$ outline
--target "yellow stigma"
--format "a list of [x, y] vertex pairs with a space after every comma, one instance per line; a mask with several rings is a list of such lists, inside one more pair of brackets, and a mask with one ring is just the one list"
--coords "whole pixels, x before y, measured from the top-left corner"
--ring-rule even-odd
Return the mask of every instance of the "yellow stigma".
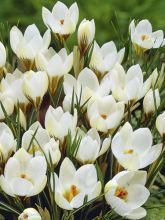
[[119, 187], [118, 186], [115, 192], [115, 196], [125, 201], [127, 200], [128, 192], [125, 188]]
[[78, 194], [79, 194], [79, 192], [78, 188], [74, 185], [71, 186], [69, 191], [65, 191], [63, 195], [65, 199], [69, 202], [71, 202], [74, 197]]
[[124, 152], [122, 153], [127, 154], [133, 154], [134, 150], [132, 149], [127, 149], [129, 150], [124, 150]]
[[142, 41], [150, 39], [149, 38], [149, 36], [145, 35], [141, 35], [141, 39]]

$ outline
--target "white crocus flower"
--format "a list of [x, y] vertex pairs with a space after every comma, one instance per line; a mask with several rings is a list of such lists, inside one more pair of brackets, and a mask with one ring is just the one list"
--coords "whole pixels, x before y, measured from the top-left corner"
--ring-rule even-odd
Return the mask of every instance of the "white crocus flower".
[[163, 45], [164, 39], [164, 34], [162, 30], [157, 30], [159, 31], [152, 32], [152, 27], [151, 23], [148, 20], [144, 19], [146, 20], [141, 20], [135, 27], [135, 21], [133, 20], [130, 24], [130, 31], [131, 39], [137, 53], [139, 54], [143, 51], [145, 51], [152, 48], [158, 48]]
[[47, 49], [50, 43], [51, 37], [50, 31], [48, 29], [45, 33], [43, 37], [41, 36], [39, 31], [35, 24], [32, 24], [27, 27], [24, 33], [24, 36], [22, 33], [16, 26], [12, 27], [11, 31], [10, 32], [10, 41], [11, 47], [13, 51], [17, 56], [18, 57], [23, 60], [34, 60], [36, 55], [40, 50], [44, 50]]
[[105, 153], [108, 149], [110, 147], [111, 137], [109, 137], [105, 138], [101, 143], [100, 137], [96, 129], [95, 128], [91, 128], [86, 134], [81, 131], [82, 135], [80, 134], [77, 135], [82, 138], [79, 146], [75, 156], [76, 159], [83, 164], [92, 163], [94, 163], [97, 158]]
[[29, 153], [36, 156], [40, 155], [44, 156], [43, 153], [44, 153], [47, 158], [47, 159], [50, 163], [50, 156], [51, 158], [52, 163], [56, 165], [59, 161], [61, 157], [61, 153], [59, 149], [59, 141], [55, 141], [55, 139], [50, 137], [47, 131], [48, 130], [43, 129], [40, 123], [38, 121], [34, 123], [33, 123], [27, 131], [23, 134], [22, 141], [22, 147], [26, 149], [28, 152]]
[[42, 220], [41, 216], [40, 215], [37, 210], [36, 210], [33, 208], [28, 208], [26, 209], [19, 215], [18, 220]]
[[115, 44], [113, 41], [103, 44], [102, 47], [99, 47], [99, 46], [95, 40], [94, 45], [94, 46], [89, 66], [100, 78], [101, 75], [101, 77], [110, 71], [114, 67], [117, 62], [120, 63], [122, 62], [124, 56], [125, 48], [121, 49], [118, 53]]
[[69, 10], [65, 4], [59, 1], [57, 1], [52, 10], [52, 12], [50, 12], [47, 8], [43, 7], [42, 12], [42, 17], [44, 22], [46, 26], [50, 28], [54, 34], [57, 34], [61, 36], [67, 36], [71, 34], [75, 31], [79, 16], [79, 10], [77, 4], [78, 3], [74, 3], [70, 6]]
[[141, 207], [147, 200], [150, 194], [149, 190], [145, 187], [145, 184], [147, 179], [147, 175], [146, 171], [135, 171], [137, 172], [129, 171], [123, 171], [114, 176], [113, 179], [108, 182], [105, 186], [104, 193], [105, 191], [105, 198], [107, 202], [118, 215], [125, 217], [123, 218], [134, 220], [140, 219], [146, 216], [146, 210], [142, 207]]
[[0, 160], [1, 162], [5, 162], [11, 154], [11, 153], [15, 151], [16, 145], [16, 140], [14, 138], [13, 134], [11, 130], [5, 123], [1, 122], [0, 125]]
[[0, 43], [0, 69], [4, 67], [6, 62], [6, 50], [3, 44], [2, 43], [1, 41]]
[[97, 180], [97, 174], [95, 166], [92, 164], [82, 165], [77, 171], [70, 159], [66, 158], [65, 158], [62, 163], [60, 169], [59, 178], [55, 173], [51, 181], [51, 185], [53, 190], [53, 179], [54, 177], [55, 185], [55, 200], [58, 206], [63, 209], [68, 210], [72, 210], [75, 208], [79, 208], [84, 202], [85, 196], [87, 196], [87, 201], [89, 201], [95, 198], [100, 195], [101, 191], [101, 182]]
[[27, 124], [26, 117], [24, 113], [21, 109], [22, 108], [19, 108], [19, 112], [17, 114], [17, 120], [20, 124], [23, 129], [26, 130]]
[[66, 49], [64, 48], [62, 48], [57, 54], [53, 48], [48, 48], [50, 49], [41, 52], [37, 55], [36, 60], [36, 65], [38, 69], [43, 70], [48, 74], [49, 82], [49, 92], [50, 90], [51, 94], [54, 94], [55, 90], [56, 90], [60, 79], [71, 70], [73, 63], [73, 53], [70, 53], [68, 56]]
[[78, 43], [81, 53], [81, 55], [85, 55], [84, 54], [88, 49], [93, 41], [95, 36], [95, 23], [93, 19], [91, 21], [84, 19], [80, 24], [78, 28]]
[[[4, 110], [3, 109], [4, 108], [8, 116], [9, 116], [13, 113], [14, 109], [14, 101], [11, 95], [7, 92], [0, 92], [0, 99], [2, 106], [0, 104], [0, 120], [6, 119], [5, 118]], [[3, 105], [3, 108], [2, 107]]]
[[147, 93], [151, 86], [151, 77], [149, 77], [144, 83], [143, 78], [143, 74], [139, 64], [131, 66], [126, 73], [124, 69], [120, 64], [116, 64], [114, 68], [111, 72], [109, 78], [110, 76], [110, 82], [111, 86], [112, 94], [116, 100], [121, 101], [125, 101], [123, 102], [128, 103], [128, 101], [136, 101], [140, 99], [145, 96], [146, 92]]
[[163, 63], [160, 71], [158, 72], [157, 68], [153, 71], [151, 77], [152, 75], [152, 88], [155, 89], [153, 88], [158, 88], [159, 90], [161, 89], [164, 82], [165, 77], [164, 74], [165, 63]]
[[165, 138], [165, 111], [157, 117], [156, 122], [156, 127], [158, 131], [163, 138]]
[[75, 133], [75, 131], [77, 123], [77, 112], [75, 108], [74, 113], [74, 115], [71, 115], [68, 111], [66, 112], [65, 113], [61, 107], [57, 107], [55, 110], [52, 106], [49, 106], [45, 116], [45, 127], [47, 131], [48, 131], [50, 135], [55, 137], [59, 139], [61, 143], [63, 142], [65, 137], [67, 136], [69, 131], [73, 134]]
[[160, 105], [160, 99], [159, 90], [157, 89], [153, 91], [154, 90], [150, 89], [145, 96], [143, 100], [143, 105], [144, 113], [147, 115], [149, 115], [155, 112]]
[[0, 185], [3, 191], [7, 194], [13, 197], [18, 196], [23, 196], [30, 197], [39, 194], [44, 188], [46, 184], [47, 180], [46, 172], [47, 168], [47, 165], [45, 160], [43, 156], [33, 157], [26, 152], [25, 149], [21, 148], [15, 153], [13, 157], [10, 157], [6, 164], [4, 171], [4, 175], [0, 175]]
[[126, 169], [131, 170], [136, 170], [141, 169], [146, 167], [155, 161], [159, 156], [161, 152], [162, 148], [162, 144], [159, 144], [152, 146], [153, 138], [151, 132], [148, 128], [140, 128], [134, 131], [133, 130], [131, 126], [127, 121], [125, 124], [117, 134], [113, 137], [111, 147], [112, 151], [118, 162], [120, 164]]
[[26, 109], [29, 103], [29, 101], [25, 96], [23, 92], [23, 87], [22, 89], [23, 82], [23, 78], [24, 76], [22, 72], [17, 69], [11, 74], [12, 73], [7, 73], [5, 77], [5, 78], [2, 79], [1, 84], [1, 91], [6, 92], [11, 96], [14, 102], [15, 106], [19, 105], [18, 104], [19, 102], [20, 107], [24, 110]]
[[27, 71], [24, 75], [23, 82], [23, 86], [22, 84], [24, 94], [29, 100], [29, 101], [33, 103], [33, 105], [37, 107], [41, 104], [43, 97], [47, 91], [48, 87], [48, 77], [46, 73], [47, 72], [41, 71], [35, 72], [31, 70], [32, 71]]
[[103, 132], [107, 132], [112, 130], [116, 128], [120, 123], [123, 117], [124, 113], [124, 104], [123, 102], [119, 102], [117, 103], [113, 97], [112, 95], [100, 98], [99, 98], [92, 103], [92, 104], [88, 106], [87, 111], [88, 118], [90, 123], [91, 127], [95, 128], [99, 131]]
[[[84, 68], [80, 73], [77, 80], [71, 75], [67, 73], [64, 77], [64, 82], [63, 84], [65, 96], [63, 103], [63, 106], [65, 110], [71, 110], [71, 105], [72, 101], [76, 104], [78, 100], [81, 106], [85, 104], [86, 103], [85, 107], [94, 100], [99, 97], [103, 97], [109, 94], [110, 90], [110, 85], [109, 78], [105, 76], [100, 83], [99, 83], [98, 79], [93, 71], [88, 68]], [[74, 100], [73, 100], [72, 100], [73, 94], [74, 91]]]

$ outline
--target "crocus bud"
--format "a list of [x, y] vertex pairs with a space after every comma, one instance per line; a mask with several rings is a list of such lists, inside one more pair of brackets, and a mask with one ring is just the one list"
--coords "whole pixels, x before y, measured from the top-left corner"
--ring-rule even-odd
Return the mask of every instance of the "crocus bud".
[[41, 220], [41, 217], [39, 213], [38, 214], [38, 210], [37, 212], [34, 208], [27, 208], [27, 210], [26, 208], [18, 218], [18, 220]]
[[24, 130], [26, 130], [27, 124], [25, 115], [21, 109], [22, 108], [19, 108], [19, 112], [17, 116], [17, 120], [18, 120], [21, 126]]
[[157, 117], [156, 122], [156, 127], [161, 136], [165, 139], [165, 111]]
[[161, 69], [159, 73], [158, 72], [157, 68], [153, 71], [152, 76], [152, 88], [158, 88], [160, 90], [164, 81], [164, 71], [165, 65], [163, 62]]
[[94, 38], [95, 34], [95, 23], [93, 19], [91, 21], [84, 19], [80, 24], [78, 30], [78, 43], [81, 53], [81, 55], [85, 55], [84, 54], [87, 50], [91, 44]]
[[151, 115], [153, 114], [160, 105], [160, 98], [159, 91], [158, 89], [154, 90], [150, 89], [145, 96], [143, 102], [143, 108], [146, 115], [146, 116]]
[[6, 51], [4, 46], [0, 41], [0, 68], [1, 68], [5, 65], [6, 61]]

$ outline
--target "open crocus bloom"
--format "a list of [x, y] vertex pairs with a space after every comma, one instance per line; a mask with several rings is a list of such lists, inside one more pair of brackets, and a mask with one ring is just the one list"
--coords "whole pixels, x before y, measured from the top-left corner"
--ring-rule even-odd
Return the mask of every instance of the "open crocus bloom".
[[14, 197], [17, 196], [25, 196], [30, 197], [39, 194], [44, 188], [46, 184], [47, 180], [46, 172], [47, 168], [47, 165], [45, 160], [44, 157], [40, 156], [36, 157], [32, 157], [24, 150], [26, 149], [21, 148], [15, 153], [13, 157], [10, 157], [6, 164], [4, 172], [4, 173], [5, 174], [0, 176], [0, 185], [3, 191], [7, 194]]
[[2, 122], [1, 124], [0, 122], [0, 162], [4, 161], [5, 162], [11, 154], [14, 150], [15, 151], [16, 144], [16, 140], [14, 138], [13, 134], [11, 130], [6, 124]]
[[5, 65], [6, 61], [6, 50], [3, 44], [2, 43], [1, 41], [0, 44], [0, 68], [1, 68]]
[[38, 29], [35, 24], [31, 24], [33, 25], [29, 25], [26, 29], [24, 35], [22, 33], [16, 26], [12, 27], [11, 31], [10, 32], [10, 41], [11, 47], [14, 53], [21, 59], [34, 60], [34, 59], [36, 55], [40, 50], [44, 50], [47, 49], [50, 43], [51, 39], [51, 35], [49, 30], [46, 31], [43, 37], [42, 38]]
[[65, 4], [59, 1], [57, 1], [57, 2], [54, 6], [51, 13], [47, 8], [43, 7], [42, 12], [42, 17], [45, 24], [47, 26], [51, 29], [53, 33], [61, 35], [69, 35], [73, 33], [75, 31], [79, 16], [79, 10], [77, 4], [78, 3], [74, 3], [70, 6], [69, 10]]
[[144, 186], [146, 182], [147, 176], [147, 175], [146, 171], [135, 171], [137, 172], [129, 171], [123, 171], [119, 173], [105, 185], [104, 193], [105, 191], [105, 198], [108, 204], [111, 205], [112, 209], [118, 214], [128, 219], [134, 220], [140, 219], [146, 216], [146, 211], [145, 209], [141, 207], [147, 200], [150, 194], [148, 189]]
[[24, 76], [22, 72], [17, 69], [11, 74], [12, 73], [7, 73], [5, 77], [5, 78], [2, 79], [1, 84], [1, 91], [6, 92], [11, 96], [14, 101], [15, 106], [19, 105], [18, 104], [24, 109], [26, 109], [27, 105], [28, 105], [29, 101], [25, 96], [23, 92], [23, 87], [22, 89], [23, 81], [23, 76]]
[[62, 48], [57, 54], [53, 48], [48, 48], [50, 49], [41, 52], [37, 55], [36, 60], [36, 65], [38, 69], [43, 70], [48, 74], [49, 82], [49, 89], [52, 95], [55, 91], [58, 85], [60, 79], [67, 73], [71, 70], [73, 63], [73, 53], [70, 53], [68, 56], [66, 49], [64, 48]]
[[38, 211], [33, 208], [28, 208], [24, 210], [18, 218], [18, 220], [42, 220], [40, 214], [39, 215]]
[[110, 71], [114, 67], [117, 62], [120, 63], [122, 62], [124, 56], [125, 48], [121, 49], [118, 53], [116, 47], [113, 41], [103, 44], [102, 47], [99, 47], [99, 46], [95, 40], [93, 50], [89, 66], [97, 75], [102, 77], [103, 76]]
[[94, 163], [97, 158], [102, 155], [107, 151], [110, 146], [110, 144], [111, 138], [109, 137], [104, 139], [102, 143], [101, 142], [100, 137], [96, 129], [95, 128], [91, 128], [86, 134], [84, 133], [83, 135], [83, 131], [81, 131], [82, 135], [79, 135], [80, 137], [82, 136], [82, 138], [79, 146], [75, 156], [77, 160], [84, 164], [90, 163]]
[[25, 95], [34, 106], [37, 107], [41, 104], [43, 97], [47, 91], [48, 87], [48, 77], [46, 73], [47, 72], [41, 71], [35, 72], [31, 70], [29, 71], [27, 71], [24, 75], [23, 82], [22, 86], [24, 95]]
[[145, 51], [152, 48], [158, 48], [164, 44], [164, 34], [162, 30], [157, 30], [159, 31], [152, 32], [152, 27], [151, 23], [148, 20], [144, 19], [146, 20], [141, 20], [135, 27], [135, 21], [133, 20], [130, 24], [130, 29], [131, 39], [134, 45], [136, 50], [138, 53], [140, 52], [138, 47], [139, 47], [144, 51]]
[[152, 136], [151, 131], [147, 128], [140, 128], [134, 131], [133, 130], [130, 124], [127, 122], [115, 136], [113, 137], [111, 146], [113, 154], [117, 159], [120, 164], [126, 169], [131, 170], [136, 170], [141, 169], [149, 165], [155, 161], [159, 156], [161, 152], [162, 148], [162, 144], [159, 144], [152, 146]]
[[84, 68], [80, 73], [77, 80], [71, 75], [67, 73], [64, 77], [64, 84], [63, 82], [65, 97], [63, 102], [63, 106], [65, 110], [71, 110], [71, 106], [73, 94], [74, 92], [74, 104], [77, 104], [77, 100], [80, 104], [81, 105], [87, 104], [83, 107], [85, 107], [94, 100], [98, 97], [103, 97], [109, 94], [110, 90], [110, 85], [109, 78], [104, 77], [102, 81], [99, 83], [98, 79], [93, 71], [88, 68]]
[[114, 129], [118, 126], [122, 119], [124, 114], [124, 103], [122, 102], [116, 102], [112, 95], [111, 95], [96, 99], [92, 104], [88, 106], [87, 111], [88, 118], [90, 123], [91, 127], [95, 128], [99, 131], [103, 132], [107, 132]]
[[57, 138], [63, 143], [64, 139], [68, 134], [69, 130], [73, 135], [75, 132], [75, 131], [77, 123], [77, 112], [76, 108], [74, 111], [74, 115], [71, 115], [68, 111], [66, 112], [65, 113], [61, 107], [57, 107], [55, 110], [52, 106], [49, 106], [45, 116], [45, 127], [51, 136], [53, 136]]
[[165, 111], [157, 117], [156, 122], [156, 127], [158, 131], [162, 137], [165, 137]]
[[144, 83], [143, 80], [143, 74], [139, 64], [131, 66], [126, 73], [124, 69], [120, 64], [116, 64], [113, 70], [111, 71], [110, 76], [110, 81], [112, 93], [113, 97], [119, 101], [123, 101], [126, 103], [129, 101], [136, 101], [140, 99], [145, 96], [145, 95], [148, 91], [150, 89], [151, 83], [151, 75]]
[[95, 198], [100, 195], [101, 191], [101, 182], [97, 180], [97, 174], [95, 166], [91, 164], [81, 166], [77, 171], [72, 163], [69, 158], [65, 158], [62, 163], [60, 169], [59, 178], [54, 172], [54, 175], [51, 179], [51, 186], [53, 190], [53, 179], [54, 177], [55, 183], [55, 200], [58, 206], [64, 209], [69, 210], [80, 207], [84, 202], [85, 196], [87, 196], [87, 201], [89, 201]]
[[43, 129], [41, 125], [38, 121], [34, 123], [33, 123], [28, 130], [28, 131], [25, 132], [22, 138], [22, 147], [26, 149], [28, 152], [29, 153], [36, 156], [41, 155], [43, 156], [43, 152], [47, 158], [47, 159], [50, 163], [50, 160], [49, 155], [51, 158], [51, 160], [53, 164], [57, 164], [59, 161], [61, 157], [61, 153], [59, 149], [59, 141], [55, 141], [55, 139], [50, 137], [48, 133], [45, 129]]

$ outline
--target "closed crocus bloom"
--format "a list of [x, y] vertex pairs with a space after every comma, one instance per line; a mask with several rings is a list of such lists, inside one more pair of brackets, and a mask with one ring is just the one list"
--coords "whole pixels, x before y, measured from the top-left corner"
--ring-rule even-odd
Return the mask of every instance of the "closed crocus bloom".
[[19, 108], [19, 112], [17, 114], [17, 120], [20, 124], [23, 129], [26, 130], [27, 125], [26, 118], [24, 112], [20, 109], [22, 108]]
[[141, 20], [136, 26], [134, 19], [130, 24], [130, 33], [132, 42], [137, 53], [139, 54], [142, 52], [152, 48], [158, 48], [163, 45], [164, 38], [164, 34], [162, 30], [157, 30], [159, 31], [152, 32], [152, 27], [151, 23], [148, 20], [144, 19], [146, 20]]
[[95, 128], [99, 131], [104, 132], [110, 132], [114, 130], [120, 123], [123, 117], [124, 113], [124, 104], [123, 102], [119, 102], [117, 103], [113, 97], [112, 95], [96, 99], [92, 104], [88, 106], [87, 111], [88, 118], [90, 123], [91, 127]]
[[79, 10], [77, 4], [78, 3], [74, 3], [70, 6], [69, 10], [65, 4], [59, 1], [57, 1], [52, 10], [52, 12], [50, 12], [47, 8], [43, 7], [42, 12], [42, 17], [45, 24], [45, 25], [51, 29], [53, 33], [58, 35], [66, 37], [71, 34], [75, 31], [79, 16]]
[[3, 106], [8, 116], [9, 116], [13, 113], [14, 109], [14, 103], [13, 99], [9, 93], [7, 92], [0, 92], [0, 99], [2, 106], [0, 104], [0, 120], [1, 120], [5, 119], [5, 115], [2, 107]]
[[40, 52], [36, 58], [36, 64], [38, 68], [38, 69], [43, 70], [48, 74], [49, 82], [49, 90], [51, 94], [54, 94], [56, 90], [60, 79], [67, 73], [71, 70], [73, 63], [73, 53], [71, 53], [68, 55], [66, 50], [65, 48], [61, 49], [57, 54], [53, 48], [48, 48], [50, 49]]
[[42, 220], [42, 219], [39, 213], [38, 212], [38, 211], [33, 208], [28, 208], [24, 210], [18, 218], [18, 220]]
[[21, 148], [15, 153], [13, 157], [10, 157], [5, 166], [4, 173], [5, 174], [0, 176], [0, 185], [3, 191], [7, 194], [13, 197], [18, 196], [23, 196], [30, 197], [39, 194], [44, 188], [46, 184], [47, 180], [46, 172], [47, 168], [47, 165], [45, 160], [43, 156], [33, 157], [30, 156], [25, 150], [26, 149]]
[[29, 103], [29, 101], [25, 96], [23, 92], [23, 78], [24, 76], [22, 72], [17, 69], [11, 74], [12, 73], [7, 73], [5, 77], [5, 78], [2, 79], [1, 84], [1, 91], [6, 92], [11, 96], [14, 102], [15, 106], [18, 106], [18, 102], [21, 109], [25, 111]]
[[35, 107], [41, 106], [40, 105], [42, 101], [43, 97], [47, 91], [48, 87], [48, 77], [46, 73], [47, 72], [41, 71], [35, 72], [31, 70], [32, 71], [29, 71], [24, 74], [23, 83], [23, 90], [24, 94]]
[[[63, 103], [63, 106], [65, 110], [69, 110], [70, 112], [72, 100], [76, 105], [76, 103], [78, 98], [79, 103], [85, 107], [94, 100], [98, 97], [103, 97], [109, 94], [110, 90], [110, 85], [109, 78], [105, 76], [101, 81], [100, 84], [97, 77], [93, 71], [88, 68], [84, 68], [80, 73], [77, 80], [71, 75], [67, 73], [64, 77], [64, 82], [63, 84], [65, 96]], [[74, 100], [73, 100], [72, 99], [73, 95], [73, 91], [74, 93]], [[83, 104], [87, 103], [86, 104], [86, 105]]]
[[140, 128], [134, 131], [133, 130], [131, 126], [127, 121], [125, 124], [117, 134], [113, 137], [111, 147], [112, 151], [118, 162], [120, 164], [126, 169], [131, 170], [136, 170], [141, 169], [146, 167], [155, 161], [159, 156], [161, 152], [162, 148], [162, 144], [159, 144], [152, 146], [153, 138], [151, 132], [148, 128]]
[[5, 162], [11, 154], [11, 153], [15, 151], [16, 144], [16, 140], [14, 138], [13, 134], [11, 130], [6, 124], [2, 122], [1, 124], [0, 122], [0, 162]]
[[72, 133], [70, 134], [74, 134], [77, 123], [77, 112], [75, 108], [74, 113], [74, 115], [71, 115], [68, 111], [66, 112], [65, 113], [61, 107], [57, 107], [56, 109], [51, 106], [50, 105], [46, 113], [45, 120], [45, 127], [47, 131], [48, 131], [50, 135], [55, 137], [59, 139], [61, 143], [63, 142], [65, 137], [67, 136], [69, 131]]
[[165, 64], [163, 62], [160, 72], [158, 72], [157, 68], [153, 71], [152, 76], [152, 88], [158, 88], [160, 90], [161, 89], [165, 78], [164, 73]]
[[[51, 179], [51, 186], [53, 190], [53, 182], [56, 182], [55, 183], [55, 200], [58, 206], [63, 209], [68, 210], [73, 210], [74, 208], [78, 208], [83, 205], [85, 197], [86, 195], [87, 197], [87, 201], [89, 201], [95, 198], [100, 195], [101, 191], [101, 182], [97, 180], [97, 174], [95, 166], [91, 164], [81, 166], [77, 171], [73, 164], [69, 158], [65, 158], [62, 163], [60, 168], [59, 177], [58, 177], [55, 173]], [[54, 177], [54, 181], [53, 180]]]
[[145, 187], [145, 185], [147, 177], [147, 172], [145, 171], [123, 171], [114, 176], [112, 180], [109, 181], [105, 186], [104, 192], [106, 201], [118, 215], [122, 216], [127, 219], [135, 220], [143, 218], [147, 215], [146, 210], [142, 207], [141, 207], [147, 200], [150, 194], [149, 190]]
[[0, 69], [3, 68], [6, 62], [6, 50], [3, 44], [2, 43], [1, 41], [0, 43]]
[[91, 21], [84, 19], [80, 24], [78, 28], [78, 43], [81, 53], [82, 56], [87, 50], [90, 46], [93, 40], [94, 40], [95, 32], [95, 23], [93, 19]]
[[50, 156], [51, 158], [51, 162], [55, 165], [58, 163], [61, 157], [61, 153], [59, 149], [59, 141], [55, 141], [55, 139], [50, 137], [48, 133], [45, 129], [43, 129], [41, 125], [38, 121], [34, 123], [33, 123], [27, 131], [23, 134], [22, 141], [22, 147], [26, 149], [31, 155], [40, 156], [44, 156], [44, 153], [47, 158], [47, 162], [48, 160], [50, 163]]
[[160, 99], [159, 90], [157, 89], [153, 91], [154, 90], [150, 89], [145, 96], [143, 102], [143, 108], [146, 115], [146, 116], [151, 115], [153, 114], [151, 113], [154, 113], [160, 105]]
[[121, 101], [125, 101], [123, 102], [128, 103], [128, 101], [135, 102], [145, 96], [146, 92], [147, 93], [151, 86], [152, 77], [150, 76], [144, 83], [143, 78], [143, 74], [139, 64], [131, 66], [128, 70], [127, 73], [120, 64], [116, 64], [113, 70], [111, 71], [110, 76], [110, 82], [111, 86], [112, 94], [116, 100]]
[[83, 164], [92, 163], [94, 163], [97, 158], [102, 155], [107, 151], [110, 146], [110, 144], [111, 138], [109, 137], [105, 138], [101, 143], [100, 137], [96, 129], [95, 128], [91, 128], [86, 134], [80, 135], [78, 135], [82, 138], [79, 146], [75, 156], [77, 160]]
[[124, 56], [125, 48], [121, 49], [118, 53], [116, 47], [113, 41], [103, 44], [102, 47], [99, 47], [99, 46], [95, 40], [93, 51], [89, 65], [92, 70], [99, 76], [97, 77], [101, 77], [103, 76], [110, 71], [114, 67], [117, 62], [120, 63], [122, 62]]
[[44, 37], [41, 36], [39, 31], [35, 24], [32, 24], [27, 27], [24, 33], [24, 36], [22, 33], [16, 26], [12, 27], [11, 31], [10, 32], [10, 41], [11, 47], [14, 53], [22, 60], [29, 60], [34, 61], [36, 55], [40, 50], [44, 50], [47, 49], [50, 43], [51, 37], [50, 31], [48, 29], [43, 36]]
[[165, 139], [165, 111], [157, 117], [156, 122], [156, 127], [161, 136]]

